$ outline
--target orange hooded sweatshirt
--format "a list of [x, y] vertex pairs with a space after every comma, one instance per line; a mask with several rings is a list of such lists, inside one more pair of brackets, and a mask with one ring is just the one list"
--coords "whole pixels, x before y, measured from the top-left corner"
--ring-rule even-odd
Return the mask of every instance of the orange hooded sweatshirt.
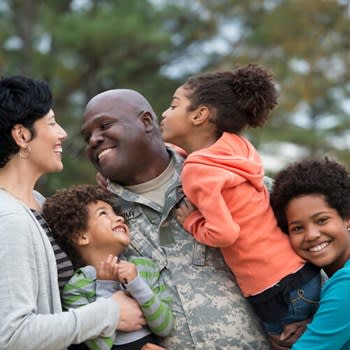
[[264, 182], [264, 172], [261, 160], [256, 150], [248, 140], [241, 136], [230, 133], [224, 133], [218, 141], [208, 148], [193, 152], [186, 159], [181, 177], [184, 191], [187, 197], [199, 210], [192, 213], [184, 222], [184, 227], [200, 242], [209, 246], [220, 248], [226, 262], [234, 274], [245, 297], [259, 294], [279, 282], [282, 278], [299, 270], [304, 266], [305, 261], [295, 253], [290, 244], [288, 236], [280, 230], [269, 202], [269, 194]]

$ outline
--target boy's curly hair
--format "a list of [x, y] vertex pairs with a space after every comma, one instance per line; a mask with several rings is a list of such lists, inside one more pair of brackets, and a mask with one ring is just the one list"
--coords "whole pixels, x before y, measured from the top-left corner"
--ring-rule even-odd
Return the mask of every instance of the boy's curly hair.
[[80, 236], [78, 234], [88, 229], [88, 204], [97, 202], [98, 200], [106, 202], [113, 206], [113, 194], [98, 186], [86, 184], [72, 186], [66, 189], [57, 190], [54, 195], [46, 199], [43, 208], [43, 216], [52, 231], [54, 237], [59, 245], [67, 254], [71, 260], [75, 268], [81, 267], [84, 264], [76, 248], [75, 240]]
[[228, 132], [239, 133], [247, 126], [254, 127], [258, 127], [263, 125], [272, 110], [277, 104], [278, 93], [271, 74], [262, 67], [255, 64], [249, 64], [230, 71], [226, 71], [210, 73], [204, 73], [191, 77], [183, 84], [183, 88], [187, 90], [187, 96], [191, 103], [189, 107], [190, 111], [194, 110], [201, 105], [207, 106], [210, 110], [212, 115], [210, 120], [215, 123], [219, 134], [225, 131]]
[[276, 175], [272, 191], [270, 196], [271, 204], [277, 219], [278, 224], [283, 231], [288, 234], [288, 225], [285, 213], [288, 203], [294, 198], [304, 195], [316, 194], [323, 195], [328, 205], [332, 208], [336, 210], [342, 219], [346, 219], [350, 217], [350, 176], [345, 167], [338, 162], [327, 158], [321, 159], [309, 158], [295, 163], [288, 166]]

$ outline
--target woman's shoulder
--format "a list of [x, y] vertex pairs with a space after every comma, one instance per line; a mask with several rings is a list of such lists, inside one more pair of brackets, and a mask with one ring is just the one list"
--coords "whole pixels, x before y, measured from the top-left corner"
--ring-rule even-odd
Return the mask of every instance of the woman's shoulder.
[[1, 204], [0, 208], [0, 212], [2, 215], [6, 213], [20, 212], [25, 210], [23, 204], [7, 192], [3, 190], [0, 190], [0, 200]]
[[0, 204], [1, 202], [0, 211], [0, 217], [1, 223], [0, 228], [6, 230], [14, 225], [17, 227], [28, 227], [28, 222], [32, 222], [33, 217], [30, 212], [30, 209], [25, 206], [22, 202], [18, 200], [8, 193], [6, 191], [0, 190]]

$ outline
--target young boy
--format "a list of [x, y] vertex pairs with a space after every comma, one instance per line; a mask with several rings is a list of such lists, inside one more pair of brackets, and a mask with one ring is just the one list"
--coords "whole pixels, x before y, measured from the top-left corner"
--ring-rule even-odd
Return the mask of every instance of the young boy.
[[65, 250], [72, 261], [76, 271], [63, 290], [62, 296], [64, 308], [76, 308], [94, 301], [100, 297], [107, 297], [117, 290], [123, 290], [134, 298], [139, 304], [144, 314], [148, 326], [134, 332], [118, 332], [114, 338], [99, 337], [86, 342], [90, 349], [116, 349], [138, 350], [147, 343], [157, 343], [156, 335], [163, 337], [169, 335], [174, 326], [174, 320], [170, 307], [172, 299], [160, 276], [160, 271], [156, 264], [146, 257], [132, 257], [127, 261], [120, 259], [122, 252], [127, 248], [130, 241], [129, 231], [124, 219], [116, 214], [112, 203], [112, 195], [99, 187], [91, 185], [79, 185], [58, 191], [51, 197], [46, 200], [43, 209], [43, 215], [60, 245]]

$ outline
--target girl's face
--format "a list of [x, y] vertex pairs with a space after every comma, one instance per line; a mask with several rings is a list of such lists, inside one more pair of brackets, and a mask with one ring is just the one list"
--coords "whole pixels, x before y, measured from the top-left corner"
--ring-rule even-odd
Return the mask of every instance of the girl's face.
[[292, 199], [288, 204], [286, 211], [286, 216], [288, 224], [289, 236], [291, 244], [296, 252], [303, 258], [317, 266], [323, 267], [327, 274], [331, 275], [337, 270], [343, 266], [350, 256], [350, 234], [349, 229], [350, 223], [350, 219], [344, 220], [335, 209], [331, 208], [327, 203], [324, 196], [320, 194], [314, 194], [310, 195], [303, 195]]
[[174, 144], [186, 150], [188, 144], [191, 137], [193, 137], [192, 133], [193, 129], [193, 125], [191, 121], [191, 117], [197, 112], [195, 111], [189, 111], [188, 108], [190, 105], [190, 100], [186, 96], [186, 90], [181, 85], [175, 92], [171, 102], [170, 106], [167, 110], [163, 112], [160, 127], [162, 133], [162, 137], [164, 141]]
[[58, 172], [63, 169], [62, 158], [62, 146], [63, 142], [67, 136], [66, 132], [62, 128], [55, 120], [54, 112], [51, 109], [45, 116], [35, 121], [34, 126], [36, 133], [32, 140], [28, 142], [28, 144], [31, 150], [28, 159], [31, 161], [33, 169], [40, 174]]

